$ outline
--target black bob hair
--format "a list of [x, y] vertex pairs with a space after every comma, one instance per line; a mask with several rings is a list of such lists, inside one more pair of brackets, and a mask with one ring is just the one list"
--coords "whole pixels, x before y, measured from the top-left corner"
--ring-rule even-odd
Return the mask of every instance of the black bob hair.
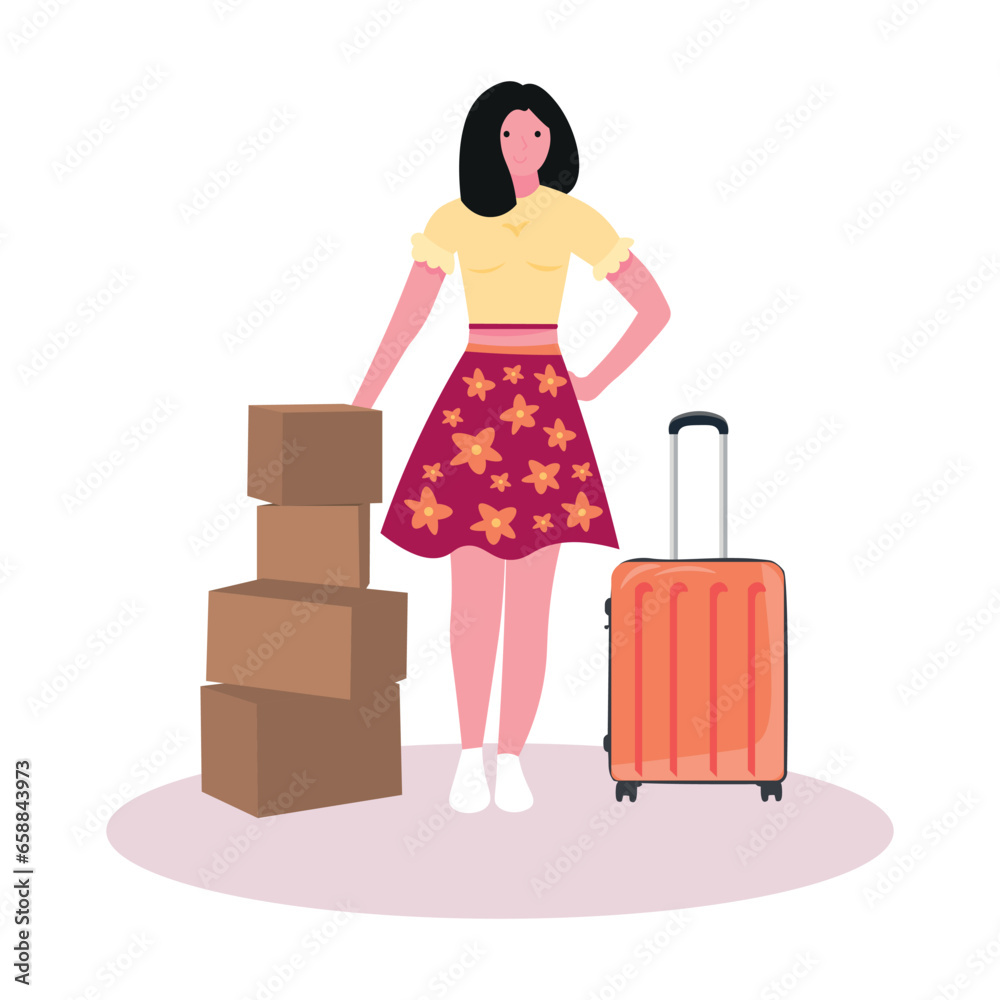
[[491, 217], [502, 215], [516, 206], [516, 199], [513, 182], [501, 150], [500, 133], [502, 123], [512, 110], [531, 110], [550, 130], [550, 151], [538, 172], [539, 184], [567, 193], [575, 186], [579, 172], [579, 156], [575, 138], [563, 111], [551, 96], [538, 85], [504, 81], [486, 90], [474, 102], [464, 123], [459, 156], [460, 197], [464, 205], [477, 215]]

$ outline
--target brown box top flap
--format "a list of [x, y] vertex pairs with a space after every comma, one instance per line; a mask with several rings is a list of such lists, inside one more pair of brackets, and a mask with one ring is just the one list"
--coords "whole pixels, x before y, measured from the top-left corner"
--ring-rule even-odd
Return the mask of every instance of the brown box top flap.
[[209, 593], [234, 594], [299, 602], [309, 604], [329, 604], [335, 606], [373, 608], [388, 601], [405, 601], [407, 594], [403, 592], [332, 586], [323, 584], [262, 578], [210, 591]]
[[250, 409], [260, 409], [292, 414], [307, 413], [380, 413], [382, 411], [346, 404], [251, 404]]

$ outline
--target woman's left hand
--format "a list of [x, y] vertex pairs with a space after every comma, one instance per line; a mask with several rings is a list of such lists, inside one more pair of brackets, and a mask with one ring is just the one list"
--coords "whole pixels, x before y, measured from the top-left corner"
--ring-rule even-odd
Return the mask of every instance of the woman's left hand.
[[601, 391], [601, 388], [594, 384], [593, 379], [589, 376], [579, 376], [568, 370], [568, 374], [576, 397], [579, 401], [589, 401], [597, 398]]

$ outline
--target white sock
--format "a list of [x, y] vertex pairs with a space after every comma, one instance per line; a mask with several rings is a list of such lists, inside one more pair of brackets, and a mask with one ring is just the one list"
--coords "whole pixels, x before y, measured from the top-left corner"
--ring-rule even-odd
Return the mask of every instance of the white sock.
[[510, 812], [524, 811], [532, 806], [533, 798], [522, 771], [518, 755], [507, 753], [499, 753], [497, 757], [497, 769], [495, 798], [498, 808]]
[[449, 803], [456, 811], [464, 813], [474, 813], [485, 809], [490, 801], [490, 791], [486, 778], [482, 747], [462, 749], [449, 797]]

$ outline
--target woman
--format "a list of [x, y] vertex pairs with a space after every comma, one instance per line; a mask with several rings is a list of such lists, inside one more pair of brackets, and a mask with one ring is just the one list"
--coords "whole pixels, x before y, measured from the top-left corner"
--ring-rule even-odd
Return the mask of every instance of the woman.
[[[651, 275], [603, 216], [569, 194], [578, 176], [578, 153], [572, 130], [557, 103], [537, 85], [503, 82], [481, 94], [467, 116], [460, 146], [460, 198], [439, 208], [412, 241], [413, 264], [393, 316], [354, 404], [372, 408], [403, 350], [419, 330], [458, 254], [469, 311], [469, 343], [425, 424], [388, 508], [382, 534], [409, 551], [429, 558], [451, 555], [453, 616], [475, 623], [453, 635], [451, 649], [463, 745], [449, 801], [458, 812], [478, 812], [490, 803], [482, 746], [503, 607], [504, 649], [495, 797], [498, 808], [516, 812], [529, 808], [533, 800], [518, 759], [534, 718], [543, 682], [552, 581], [561, 542], [582, 542], [617, 547], [616, 533], [578, 400], [593, 400], [637, 358], [669, 320], [670, 309]], [[566, 370], [557, 345], [557, 320], [571, 252], [590, 264], [595, 280], [608, 280], [637, 311], [625, 334], [593, 372], [583, 378]]]

